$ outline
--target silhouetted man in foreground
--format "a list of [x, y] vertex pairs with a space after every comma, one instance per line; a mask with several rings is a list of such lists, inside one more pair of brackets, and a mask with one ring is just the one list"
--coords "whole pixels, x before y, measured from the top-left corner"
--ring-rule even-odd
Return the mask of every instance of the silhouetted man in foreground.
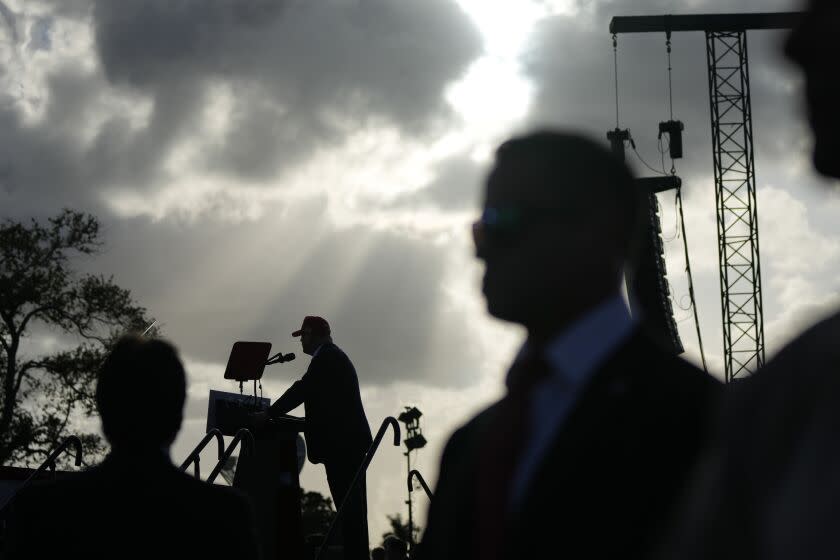
[[[762, 370], [732, 387], [725, 402], [717, 443], [705, 456], [693, 496], [674, 539], [675, 547], [665, 555], [675, 559], [723, 558], [784, 560], [840, 558], [840, 450], [840, 313], [814, 326], [780, 351]], [[789, 37], [785, 53], [804, 71], [808, 116], [815, 139], [813, 158], [816, 169], [826, 176], [840, 180], [840, 85], [837, 74], [837, 62], [840, 58], [840, 3], [835, 0], [816, 0], [810, 3], [805, 18]]]
[[[361, 399], [358, 378], [353, 364], [344, 352], [332, 342], [330, 326], [322, 317], [306, 316], [300, 330], [291, 333], [293, 337], [300, 337], [303, 352], [313, 357], [303, 377], [297, 381], [270, 407], [269, 416], [276, 417], [285, 414], [301, 404], [305, 404], [306, 420], [305, 434], [309, 461], [324, 464], [333, 501], [339, 506], [343, 503], [353, 478], [372, 442], [372, 437]], [[369, 559], [365, 475], [349, 498], [341, 522], [345, 560]]]
[[636, 231], [641, 207], [630, 172], [603, 147], [583, 138], [556, 132], [539, 132], [503, 143], [487, 182], [484, 211], [474, 228], [477, 256], [486, 263], [482, 289], [492, 316], [524, 325], [529, 333], [507, 376], [508, 394], [454, 433], [444, 451], [438, 483], [418, 559], [587, 557], [591, 558], [638, 558], [645, 555], [659, 536], [704, 437], [707, 413], [719, 383], [688, 363], [659, 349], [640, 332], [620, 294], [621, 275]]
[[164, 558], [252, 559], [258, 557], [249, 504], [231, 488], [216, 487], [184, 474], [172, 464], [168, 451], [180, 428], [186, 391], [185, 373], [174, 348], [166, 342], [127, 336], [119, 340], [101, 368], [96, 388], [96, 401], [104, 432], [112, 451], [101, 464], [69, 480], [30, 487], [14, 501], [8, 536], [8, 558], [81, 558], [94, 559], [137, 558]]

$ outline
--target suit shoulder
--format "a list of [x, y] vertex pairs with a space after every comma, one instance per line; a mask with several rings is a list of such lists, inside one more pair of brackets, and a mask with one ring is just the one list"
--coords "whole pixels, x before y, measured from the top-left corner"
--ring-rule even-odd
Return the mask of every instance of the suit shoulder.
[[498, 402], [495, 402], [479, 412], [469, 420], [454, 431], [450, 437], [444, 449], [444, 456], [449, 451], [451, 453], [466, 445], [472, 444], [486, 428], [494, 412], [498, 406]]
[[[840, 360], [840, 346], [836, 343], [840, 332], [840, 312], [818, 322], [786, 345], [755, 374], [735, 381], [728, 386], [724, 409], [726, 417], [759, 433], [774, 434], [787, 433], [792, 439], [796, 427], [804, 424], [810, 418], [817, 403], [822, 402], [833, 408], [840, 390], [840, 378], [834, 373]], [[768, 426], [778, 426], [775, 430]]]
[[352, 362], [346, 353], [340, 348], [334, 344], [327, 344], [320, 349], [315, 357], [312, 361], [313, 364], [349, 364], [352, 368]]
[[66, 497], [85, 494], [91, 483], [95, 483], [95, 470], [77, 473], [70, 478], [55, 480], [36, 482], [19, 492], [14, 499], [14, 503], [35, 504], [40, 504], [55, 501], [60, 501], [66, 499]]
[[[834, 378], [836, 377], [829, 364], [836, 364], [840, 359], [840, 346], [836, 343], [840, 335], [840, 313], [837, 313], [815, 324], [784, 346], [766, 365], [755, 378], [782, 378], [786, 376], [796, 377], [799, 381], [827, 374]], [[807, 367], [791, 367], [802, 364]]]
[[684, 384], [696, 387], [703, 387], [714, 392], [722, 387], [722, 382], [685, 359], [662, 349], [659, 345], [642, 335], [635, 340], [635, 362], [648, 373], [658, 378], [658, 382], [663, 382], [667, 384]]
[[634, 388], [634, 394], [651, 408], [675, 417], [690, 419], [710, 418], [719, 405], [724, 386], [717, 379], [680, 357], [666, 351], [656, 344], [643, 336], [636, 336], [615, 359], [612, 371], [618, 376], [628, 375], [627, 380]]
[[799, 336], [785, 347], [812, 346], [829, 350], [834, 354], [840, 353], [840, 351], [835, 343], [840, 332], [840, 312], [837, 312], [832, 315], [816, 323]]
[[748, 406], [764, 399], [775, 400], [780, 404], [808, 401], [815, 391], [820, 391], [827, 380], [830, 384], [838, 378], [834, 373], [835, 366], [840, 360], [840, 346], [836, 343], [840, 335], [840, 313], [831, 316], [815, 324], [786, 344], [756, 373], [748, 377], [738, 378], [731, 385], [728, 400], [740, 406]]
[[716, 391], [721, 390], [723, 386], [722, 382], [718, 379], [680, 356], [666, 355], [663, 360], [666, 372], [670, 372], [672, 376], [684, 382], [699, 386], [704, 386], [709, 390]]
[[9, 504], [9, 513], [10, 519], [19, 520], [25, 522], [24, 520], [32, 521], [44, 518], [45, 512], [62, 511], [66, 504], [79, 504], [90, 497], [90, 487], [85, 484], [87, 477], [78, 474], [76, 478], [53, 481], [36, 482], [24, 489], [14, 496]]
[[345, 352], [339, 347], [333, 343], [326, 343], [318, 352], [318, 356], [342, 357], [346, 358], [347, 356]]

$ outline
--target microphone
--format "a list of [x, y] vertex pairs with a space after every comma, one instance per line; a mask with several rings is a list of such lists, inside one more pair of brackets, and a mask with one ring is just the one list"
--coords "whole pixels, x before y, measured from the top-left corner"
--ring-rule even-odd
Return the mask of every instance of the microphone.
[[270, 365], [292, 361], [296, 357], [294, 353], [284, 354], [281, 352], [271, 357], [267, 360], [266, 365]]

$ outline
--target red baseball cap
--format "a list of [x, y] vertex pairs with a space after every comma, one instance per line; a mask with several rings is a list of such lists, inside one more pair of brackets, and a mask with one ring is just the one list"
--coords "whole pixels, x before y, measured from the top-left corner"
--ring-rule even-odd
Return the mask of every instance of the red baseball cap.
[[299, 337], [306, 330], [310, 331], [313, 334], [320, 336], [325, 336], [330, 335], [330, 327], [328, 323], [324, 318], [316, 316], [306, 316], [303, 321], [302, 325], [300, 329], [292, 333], [292, 337]]

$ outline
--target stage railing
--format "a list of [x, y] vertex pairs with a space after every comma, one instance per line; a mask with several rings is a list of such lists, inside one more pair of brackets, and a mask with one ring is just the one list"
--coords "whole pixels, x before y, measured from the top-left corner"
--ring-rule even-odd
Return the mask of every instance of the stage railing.
[[409, 472], [407, 479], [408, 491], [411, 493], [414, 489], [412, 484], [413, 478], [417, 478], [425, 492], [430, 500], [434, 497], [431, 491], [424, 478], [418, 470], [414, 469]]
[[54, 450], [50, 453], [46, 460], [24, 481], [0, 508], [0, 516], [4, 515], [8, 507], [21, 492], [30, 485], [32, 481], [49, 468], [55, 477], [55, 462], [59, 455], [64, 452], [72, 445], [76, 453], [74, 466], [81, 466], [83, 453], [81, 440], [76, 436], [69, 436]]
[[394, 446], [400, 446], [400, 427], [396, 419], [389, 416], [384, 419], [373, 441], [365, 455], [362, 463], [358, 469], [347, 492], [339, 505], [334, 519], [328, 530], [316, 557], [316, 560], [320, 560], [324, 555], [336, 526], [341, 518], [350, 497], [358, 485], [363, 473], [365, 473], [373, 458], [389, 426], [393, 427], [394, 434], [393, 441]]
[[233, 439], [220, 458], [216, 466], [208, 477], [207, 482], [211, 484], [220, 473], [230, 456], [231, 456], [237, 445], [241, 445], [243, 454], [250, 454], [255, 449], [255, 443], [253, 435], [248, 429], [242, 428], [237, 431]]
[[215, 438], [217, 442], [217, 447], [218, 453], [217, 461], [221, 461], [225, 452], [224, 440], [221, 431], [216, 428], [210, 430], [193, 450], [179, 468], [182, 471], [186, 471], [192, 463], [194, 466], [194, 477], [200, 479], [200, 452], [208, 445], [211, 440]]

